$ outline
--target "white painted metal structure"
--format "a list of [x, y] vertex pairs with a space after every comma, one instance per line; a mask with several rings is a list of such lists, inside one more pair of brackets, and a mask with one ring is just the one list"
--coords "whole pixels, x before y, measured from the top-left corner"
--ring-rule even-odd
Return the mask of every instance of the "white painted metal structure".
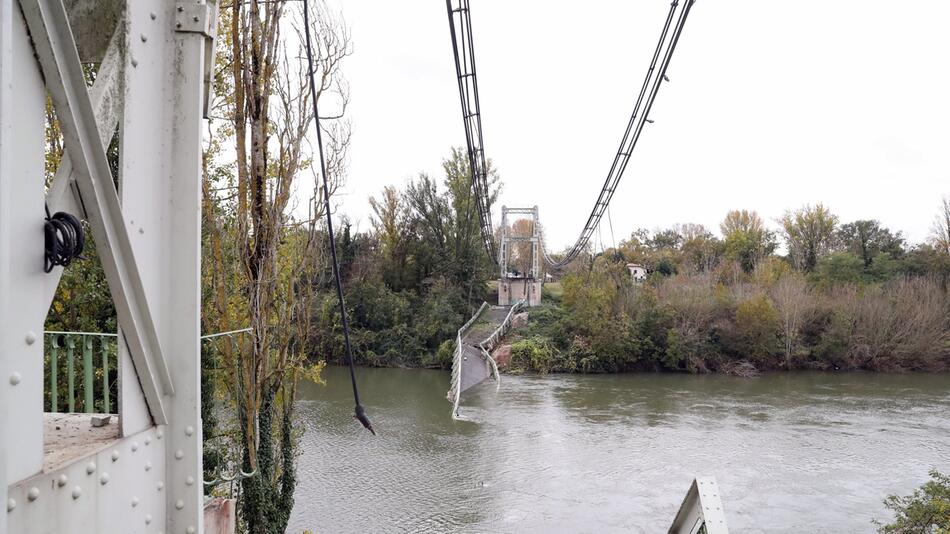
[[525, 300], [523, 299], [518, 301], [511, 306], [501, 324], [485, 339], [478, 344], [487, 362], [490, 363], [497, 385], [500, 386], [500, 374], [498, 366], [491, 353], [500, 343], [511, 328], [514, 315], [520, 311], [525, 305]]
[[728, 530], [717, 483], [714, 477], [697, 477], [692, 483], [688, 492], [667, 534], [728, 534]]
[[[0, 518], [0, 533], [193, 533], [202, 531], [201, 438], [199, 372], [201, 127], [207, 104], [216, 12], [214, 3], [156, 0], [29, 0], [0, 0], [0, 494], [7, 510]], [[68, 211], [89, 221], [116, 307], [120, 332], [120, 429], [116, 440], [67, 464], [43, 467], [43, 325], [62, 270], [43, 273], [44, 199], [52, 212]], [[44, 184], [44, 128], [46, 95], [51, 98], [62, 129], [66, 154], [47, 193]], [[118, 130], [120, 148], [119, 191], [115, 189], [105, 148]], [[101, 63], [94, 86], [87, 90], [81, 62]]]
[[488, 303], [484, 302], [476, 312], [457, 332], [457, 337], [453, 356], [453, 360], [450, 383], [450, 388], [447, 394], [447, 399], [453, 402], [453, 408], [452, 415], [454, 419], [457, 415], [462, 391], [463, 358], [465, 357], [465, 352], [463, 342], [463, 337], [467, 331], [477, 319], [488, 307]]
[[[541, 269], [542, 247], [541, 229], [539, 221], [538, 207], [522, 208], [502, 206], [502, 221], [498, 263], [500, 270], [500, 276], [498, 286], [498, 305], [503, 306], [509, 306], [523, 299], [527, 306], [535, 306], [540, 304], [541, 294]], [[530, 266], [528, 272], [514, 274], [509, 271], [509, 264], [512, 254], [512, 243], [527, 242], [530, 248]], [[523, 236], [512, 235], [509, 216], [526, 216], [531, 222], [531, 235]]]

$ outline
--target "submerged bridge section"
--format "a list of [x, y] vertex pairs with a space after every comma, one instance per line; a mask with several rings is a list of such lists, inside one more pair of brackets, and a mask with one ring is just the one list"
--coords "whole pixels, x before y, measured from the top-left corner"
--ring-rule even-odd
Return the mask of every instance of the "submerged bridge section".
[[494, 377], [497, 382], [500, 378], [497, 365], [490, 353], [511, 327], [512, 317], [525, 305], [524, 301], [519, 301], [510, 306], [490, 306], [485, 302], [468, 322], [458, 330], [453, 360], [451, 385], [447, 397], [453, 404], [453, 418], [458, 416], [461, 396], [464, 392], [480, 384], [490, 377]]

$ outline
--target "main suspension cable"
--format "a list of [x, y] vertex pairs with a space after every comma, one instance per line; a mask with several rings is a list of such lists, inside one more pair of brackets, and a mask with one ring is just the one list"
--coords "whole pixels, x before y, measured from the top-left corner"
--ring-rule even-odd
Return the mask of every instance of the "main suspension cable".
[[[553, 270], [564, 267], [585, 249], [609, 205], [646, 123], [652, 123], [648, 116], [663, 81], [668, 81], [666, 72], [689, 13], [695, 0], [672, 0], [661, 34], [619, 147], [604, 183], [585, 225], [572, 247], [555, 260], [546, 248], [542, 229], [542, 257]], [[472, 171], [472, 186], [479, 212], [483, 240], [491, 258], [497, 264], [494, 230], [491, 223], [490, 198], [485, 161], [472, 36], [469, 0], [458, 0], [459, 8], [453, 9], [451, 0], [446, 0], [453, 49], [470, 166]]]
[[[617, 153], [614, 158], [610, 170], [585, 226], [575, 243], [560, 259], [554, 261], [545, 250], [545, 256], [552, 269], [558, 269], [568, 264], [583, 250], [597, 227], [614, 194], [646, 123], [652, 123], [648, 116], [662, 83], [668, 80], [666, 72], [694, 0], [673, 0], [667, 16], [651, 62]], [[681, 1], [684, 3], [677, 18], [676, 13]], [[675, 18], [676, 22], [671, 33], [670, 28]]]
[[453, 9], [451, 0], [446, 0], [446, 5], [455, 64], [466, 139], [466, 145], [469, 165], [472, 176], [472, 186], [478, 211], [482, 237], [486, 251], [494, 264], [498, 262], [491, 211], [490, 187], [488, 181], [487, 162], [484, 149], [473, 41], [469, 0], [459, 0], [459, 8]]
[[324, 205], [327, 221], [327, 228], [332, 261], [332, 268], [334, 276], [344, 337], [345, 348], [349, 369], [355, 405], [353, 417], [375, 436], [375, 432], [360, 402], [355, 373], [355, 368], [349, 334], [349, 328], [340, 269], [336, 253], [336, 247], [334, 235], [326, 166], [323, 147], [320, 121], [313, 69], [313, 62], [309, 18], [309, 8], [307, 0], [303, 0], [304, 26], [308, 65], [307, 69], [315, 123], [317, 134], [317, 141], [321, 170]]

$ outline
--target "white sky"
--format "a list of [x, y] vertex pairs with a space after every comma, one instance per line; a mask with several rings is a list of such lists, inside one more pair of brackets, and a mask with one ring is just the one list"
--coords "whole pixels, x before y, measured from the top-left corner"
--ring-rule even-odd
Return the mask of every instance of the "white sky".
[[[950, 3], [944, 0], [828, 1], [699, 0], [694, 6], [668, 72], [671, 82], [663, 85], [644, 132], [611, 206], [617, 241], [637, 227], [663, 227], [679, 222], [699, 222], [718, 232], [719, 220], [731, 208], [755, 209], [773, 225], [785, 209], [822, 201], [845, 221], [873, 217], [917, 242], [925, 239], [942, 195], [950, 194]], [[505, 183], [499, 205], [538, 205], [552, 250], [572, 243], [584, 224], [618, 146], [669, 5], [668, 0], [552, 1], [471, 0], [485, 147]], [[442, 1], [330, 0], [340, 6], [352, 33], [355, 52], [344, 67], [352, 92], [353, 139], [349, 179], [338, 202], [362, 230], [368, 229], [369, 198], [388, 184], [403, 184], [422, 170], [441, 179], [441, 162], [453, 146], [465, 145], [446, 11]], [[602, 238], [610, 245], [607, 225]]]

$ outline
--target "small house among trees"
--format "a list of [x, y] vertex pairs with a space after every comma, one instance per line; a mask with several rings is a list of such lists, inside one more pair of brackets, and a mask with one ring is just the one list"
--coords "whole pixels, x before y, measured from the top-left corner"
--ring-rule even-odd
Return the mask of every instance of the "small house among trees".
[[647, 276], [647, 272], [645, 267], [639, 264], [635, 263], [628, 263], [626, 266], [630, 273], [632, 279], [634, 283], [642, 283], [646, 280]]

